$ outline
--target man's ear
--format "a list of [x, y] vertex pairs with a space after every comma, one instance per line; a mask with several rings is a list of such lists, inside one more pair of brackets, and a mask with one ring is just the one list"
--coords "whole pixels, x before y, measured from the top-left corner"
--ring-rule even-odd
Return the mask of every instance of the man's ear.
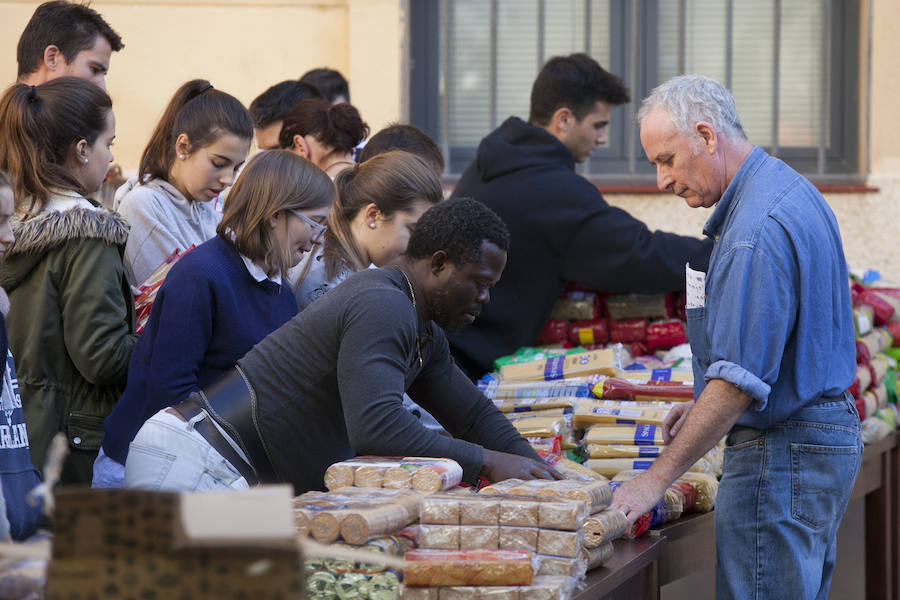
[[706, 152], [711, 155], [715, 154], [717, 146], [717, 136], [715, 131], [710, 124], [702, 121], [701, 121], [696, 124], [695, 129], [702, 141], [703, 147]]
[[433, 275], [439, 276], [441, 272], [448, 268], [450, 263], [447, 256], [446, 252], [442, 250], [439, 250], [433, 254], [431, 258], [430, 268]]
[[576, 121], [574, 113], [567, 107], [563, 107], [556, 110], [551, 117], [551, 126], [558, 134], [563, 135], [567, 134], [571, 129], [575, 121]]
[[58, 47], [54, 45], [50, 45], [45, 48], [43, 56], [43, 62], [49, 71], [55, 71], [65, 66], [67, 62]]

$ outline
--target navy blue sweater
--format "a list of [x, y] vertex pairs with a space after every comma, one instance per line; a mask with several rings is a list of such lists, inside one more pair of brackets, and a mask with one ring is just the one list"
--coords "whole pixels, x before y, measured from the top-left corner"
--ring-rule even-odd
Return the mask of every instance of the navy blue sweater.
[[158, 411], [182, 401], [191, 393], [215, 381], [259, 341], [297, 314], [297, 304], [293, 293], [286, 283], [279, 285], [269, 280], [258, 282], [249, 273], [239, 254], [229, 241], [218, 235], [188, 253], [173, 266], [159, 290], [147, 325], [134, 350], [129, 367], [127, 388], [114, 410], [105, 420], [104, 453], [124, 465], [130, 443], [144, 422]]

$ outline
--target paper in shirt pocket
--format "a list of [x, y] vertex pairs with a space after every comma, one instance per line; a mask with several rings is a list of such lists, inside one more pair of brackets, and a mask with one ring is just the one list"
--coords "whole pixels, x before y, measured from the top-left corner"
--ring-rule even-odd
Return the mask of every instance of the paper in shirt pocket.
[[693, 270], [687, 262], [686, 265], [686, 309], [700, 308], [705, 307], [705, 301], [706, 297], [705, 286], [706, 274], [705, 272]]

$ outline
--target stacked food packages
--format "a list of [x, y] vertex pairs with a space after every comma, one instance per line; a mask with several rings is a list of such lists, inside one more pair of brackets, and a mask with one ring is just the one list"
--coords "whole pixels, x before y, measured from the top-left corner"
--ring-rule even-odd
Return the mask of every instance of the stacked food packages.
[[325, 483], [329, 491], [347, 487], [402, 489], [411, 489], [421, 492], [439, 492], [455, 487], [462, 481], [462, 468], [458, 463], [449, 459], [422, 457], [379, 457], [363, 456], [333, 464], [326, 470]]
[[863, 440], [867, 443], [879, 441], [896, 429], [897, 376], [896, 372], [897, 360], [900, 356], [900, 289], [881, 287], [866, 287], [854, 282], [851, 288], [853, 304], [853, 318], [856, 337], [857, 363], [856, 377], [849, 391], [854, 397], [862, 423]]
[[568, 288], [556, 302], [550, 316], [537, 341], [540, 344], [557, 344], [567, 348], [578, 346], [593, 349], [609, 343], [626, 345], [634, 356], [643, 356], [674, 347], [687, 342], [684, 308], [684, 295], [680, 293], [658, 294], [636, 294], [614, 295], [588, 290], [571, 283]]

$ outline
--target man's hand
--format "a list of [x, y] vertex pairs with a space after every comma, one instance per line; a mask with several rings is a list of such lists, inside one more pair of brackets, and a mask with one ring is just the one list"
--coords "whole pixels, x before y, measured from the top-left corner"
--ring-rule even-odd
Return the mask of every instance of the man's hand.
[[630, 528], [636, 520], [653, 508], [664, 494], [666, 489], [665, 485], [654, 477], [652, 473], [643, 473], [631, 481], [625, 482], [615, 490], [612, 503], [609, 508], [610, 510], [617, 509], [625, 513]]
[[513, 478], [528, 480], [533, 479], [555, 479], [560, 480], [564, 478], [561, 474], [544, 462], [523, 456], [495, 451], [483, 448], [483, 464], [480, 474], [492, 483]]
[[691, 409], [694, 405], [694, 401], [675, 404], [664, 419], [662, 426], [663, 439], [666, 444], [669, 444], [681, 428], [685, 421]]

